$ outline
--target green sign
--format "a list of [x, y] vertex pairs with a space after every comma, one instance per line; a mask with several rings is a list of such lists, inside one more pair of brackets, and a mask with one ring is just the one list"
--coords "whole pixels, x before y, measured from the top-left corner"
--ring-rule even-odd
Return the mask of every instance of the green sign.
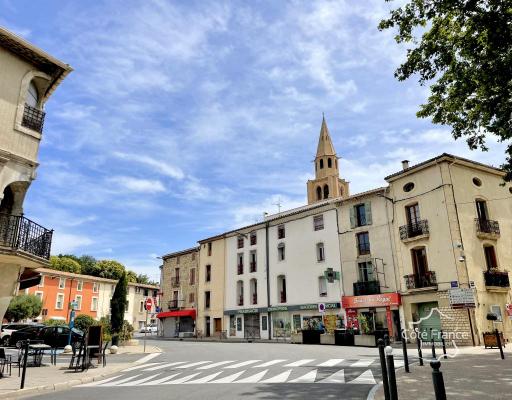
[[286, 306], [277, 306], [273, 307], [269, 307], [268, 309], [268, 312], [285, 311], [288, 311], [288, 307]]

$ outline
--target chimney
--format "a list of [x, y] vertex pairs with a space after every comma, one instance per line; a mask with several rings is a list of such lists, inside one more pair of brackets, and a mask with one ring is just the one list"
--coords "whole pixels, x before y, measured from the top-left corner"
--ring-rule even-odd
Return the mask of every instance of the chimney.
[[409, 160], [403, 160], [402, 162], [402, 166], [403, 170], [407, 170], [405, 169], [409, 168]]

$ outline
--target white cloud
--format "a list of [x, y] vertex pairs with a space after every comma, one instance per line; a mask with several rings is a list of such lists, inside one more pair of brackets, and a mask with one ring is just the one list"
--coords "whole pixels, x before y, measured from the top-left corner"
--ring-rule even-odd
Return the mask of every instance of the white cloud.
[[129, 161], [131, 161], [149, 166], [156, 172], [170, 177], [176, 179], [180, 180], [184, 178], [184, 174], [181, 168], [174, 166], [167, 162], [161, 161], [147, 155], [137, 154], [130, 154], [119, 152], [114, 152], [113, 155], [118, 158]]
[[136, 178], [128, 176], [114, 176], [106, 179], [107, 181], [116, 185], [126, 190], [133, 192], [150, 193], [154, 193], [163, 192], [166, 190], [162, 182], [158, 180], [144, 179]]
[[62, 231], [55, 231], [53, 236], [52, 245], [52, 254], [58, 254], [73, 253], [77, 249], [82, 249], [91, 245], [95, 242], [87, 236], [83, 235], [79, 235], [70, 233], [66, 233]]

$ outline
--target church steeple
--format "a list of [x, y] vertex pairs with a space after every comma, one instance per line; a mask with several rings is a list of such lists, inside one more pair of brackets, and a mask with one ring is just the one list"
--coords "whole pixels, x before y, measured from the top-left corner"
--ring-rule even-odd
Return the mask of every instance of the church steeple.
[[307, 185], [308, 191], [308, 204], [331, 198], [349, 196], [348, 182], [339, 178], [338, 160], [325, 119], [323, 115], [315, 160], [315, 179], [308, 181]]

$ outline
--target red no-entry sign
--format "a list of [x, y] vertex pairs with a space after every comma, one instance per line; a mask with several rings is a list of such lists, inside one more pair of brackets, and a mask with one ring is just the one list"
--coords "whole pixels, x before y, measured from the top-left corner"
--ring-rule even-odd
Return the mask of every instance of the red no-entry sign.
[[145, 309], [148, 311], [150, 311], [152, 307], [152, 300], [151, 298], [147, 298], [145, 301]]

